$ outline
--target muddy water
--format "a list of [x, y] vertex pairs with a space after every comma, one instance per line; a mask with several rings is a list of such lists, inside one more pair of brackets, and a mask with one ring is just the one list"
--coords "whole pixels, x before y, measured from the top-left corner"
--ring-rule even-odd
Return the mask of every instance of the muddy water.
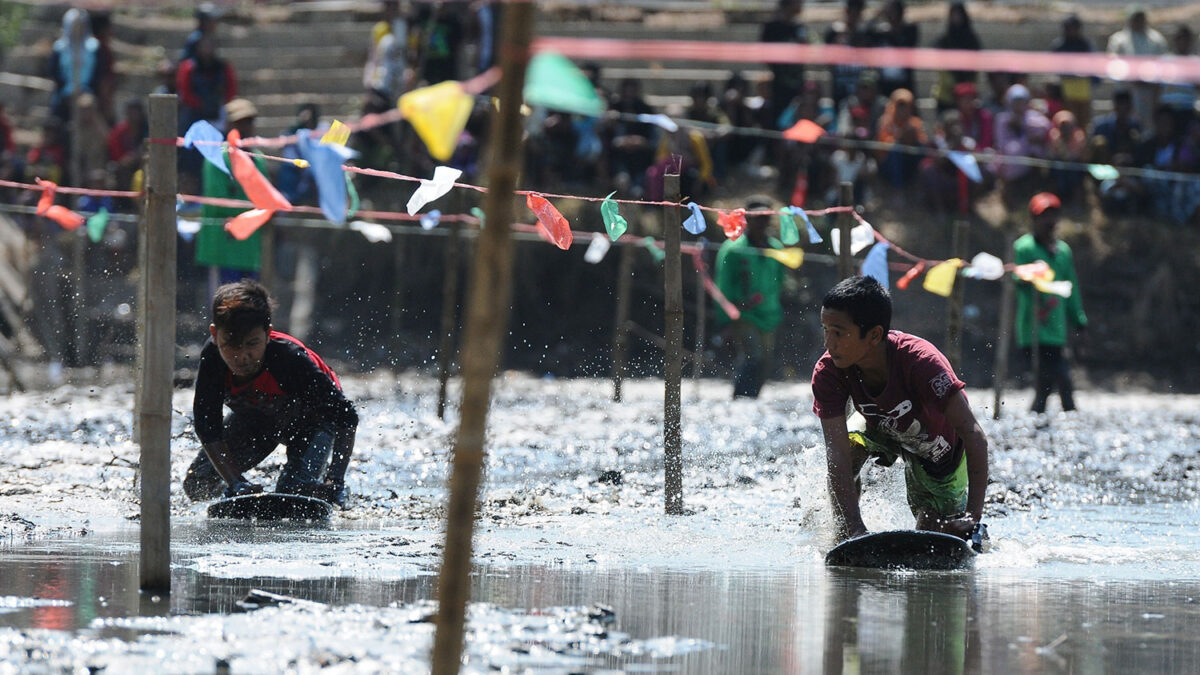
[[[1200, 649], [1200, 398], [1083, 393], [1078, 414], [1033, 417], [1020, 391], [1008, 399], [1002, 421], [991, 421], [986, 392], [970, 392], [993, 449], [987, 511], [994, 547], [967, 573], [886, 573], [831, 571], [820, 562], [832, 539], [819, 434], [805, 386], [772, 385], [758, 402], [728, 402], [728, 384], [685, 385], [685, 517], [663, 517], [660, 462], [661, 384], [629, 383], [626, 404], [613, 406], [602, 383], [501, 378], [489, 435], [490, 454], [476, 541], [476, 572], [467, 660], [468, 671], [760, 673], [853, 672], [1196, 672]], [[440, 544], [446, 451], [455, 425], [432, 417], [432, 382], [418, 379], [349, 381], [361, 412], [359, 460], [350, 473], [354, 507], [322, 528], [227, 526], [205, 520], [202, 507], [173, 497], [173, 594], [161, 599], [137, 593], [136, 448], [128, 442], [128, 393], [110, 389], [9, 397], [0, 407], [10, 426], [0, 429], [0, 673], [73, 671], [104, 667], [106, 672], [211, 672], [223, 662], [234, 672], [310, 671], [327, 664], [366, 671], [426, 672]], [[865, 476], [864, 517], [870, 529], [908, 527], [901, 472], [871, 468]], [[195, 449], [186, 418], [177, 415], [172, 465], [177, 484]], [[297, 599], [281, 604], [243, 601], [253, 588]], [[269, 465], [257, 478], [269, 483], [278, 467]], [[186, 411], [189, 397], [181, 391], [174, 408]]]

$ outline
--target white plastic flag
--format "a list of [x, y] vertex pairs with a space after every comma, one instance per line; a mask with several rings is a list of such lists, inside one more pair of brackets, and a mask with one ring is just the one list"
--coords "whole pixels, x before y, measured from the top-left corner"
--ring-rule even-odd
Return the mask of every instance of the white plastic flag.
[[407, 211], [409, 215], [415, 215], [422, 207], [448, 193], [453, 187], [454, 182], [462, 175], [462, 171], [454, 168], [443, 166], [439, 166], [435, 168], [433, 179], [422, 179], [420, 187], [414, 192], [407, 203]]

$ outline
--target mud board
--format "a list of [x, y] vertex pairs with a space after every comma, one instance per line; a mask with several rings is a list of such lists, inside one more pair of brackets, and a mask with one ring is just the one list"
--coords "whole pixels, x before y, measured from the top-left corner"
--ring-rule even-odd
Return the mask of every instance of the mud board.
[[949, 570], [971, 566], [975, 554], [965, 540], [954, 536], [937, 532], [910, 530], [900, 530], [871, 533], [845, 541], [828, 552], [825, 558], [826, 565], [877, 568], [899, 568], [919, 570]]
[[304, 496], [276, 493], [262, 493], [228, 498], [215, 502], [208, 507], [207, 514], [211, 518], [269, 521], [294, 520], [324, 520], [329, 518], [333, 510], [330, 504], [320, 499]]

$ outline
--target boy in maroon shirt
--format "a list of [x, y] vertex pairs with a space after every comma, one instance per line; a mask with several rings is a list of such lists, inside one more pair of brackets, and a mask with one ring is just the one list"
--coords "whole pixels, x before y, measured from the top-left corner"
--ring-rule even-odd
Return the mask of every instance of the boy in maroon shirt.
[[[865, 461], [872, 457], [882, 466], [890, 466], [899, 456], [904, 459], [908, 502], [918, 529], [943, 532], [969, 539], [981, 520], [988, 475], [988, 443], [967, 402], [963, 385], [942, 353], [925, 339], [890, 329], [892, 309], [889, 293], [873, 278], [858, 276], [840, 281], [823, 299], [821, 316], [826, 352], [813, 369], [813, 410], [821, 420], [826, 447], [829, 482], [840, 540], [867, 534], [859, 508], [861, 485], [857, 477]], [[866, 420], [866, 432], [847, 431], [847, 400]]]

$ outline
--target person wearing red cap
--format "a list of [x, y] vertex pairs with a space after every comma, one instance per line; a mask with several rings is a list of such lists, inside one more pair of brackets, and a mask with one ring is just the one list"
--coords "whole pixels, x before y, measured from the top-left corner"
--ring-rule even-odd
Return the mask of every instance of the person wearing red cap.
[[1083, 309], [1072, 253], [1068, 245], [1056, 237], [1056, 227], [1061, 207], [1061, 200], [1054, 193], [1042, 192], [1032, 196], [1029, 207], [1033, 222], [1032, 232], [1019, 237], [1014, 244], [1014, 261], [1017, 266], [1044, 260], [1054, 273], [1053, 282], [1067, 281], [1071, 284], [1069, 296], [1065, 297], [1037, 289], [1029, 282], [1017, 281], [1016, 341], [1032, 362], [1035, 345], [1037, 350], [1037, 371], [1035, 375], [1035, 395], [1031, 410], [1036, 413], [1044, 413], [1050, 393], [1057, 388], [1063, 411], [1075, 410], [1069, 362], [1065, 350], [1068, 340], [1068, 323], [1081, 332], [1087, 328], [1087, 318]]

